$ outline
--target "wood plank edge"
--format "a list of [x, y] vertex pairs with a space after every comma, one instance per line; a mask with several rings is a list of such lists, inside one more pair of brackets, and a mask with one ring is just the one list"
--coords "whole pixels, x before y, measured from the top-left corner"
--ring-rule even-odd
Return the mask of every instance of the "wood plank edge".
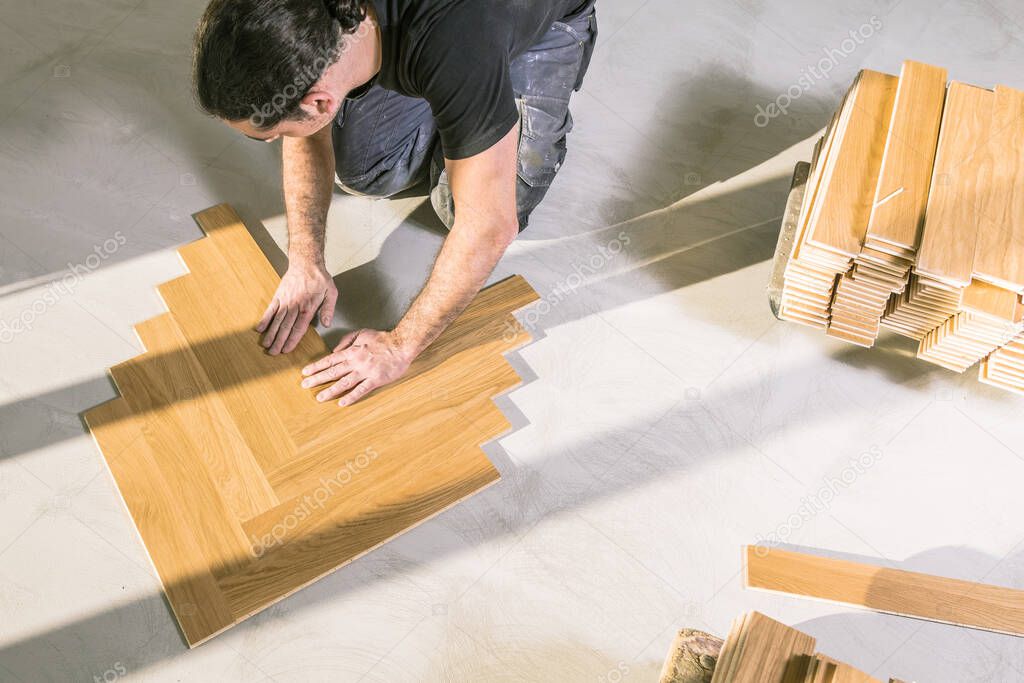
[[[976, 625], [957, 622], [881, 609], [862, 604], [792, 592], [760, 585], [752, 585], [750, 581], [748, 564], [750, 553], [756, 553], [759, 546], [746, 546], [743, 569], [744, 585], [748, 589], [809, 600], [825, 604], [848, 606], [859, 610], [936, 623], [1018, 637], [1024, 637], [1024, 628], [1020, 632], [1000, 630]], [[855, 563], [867, 568], [882, 570], [887, 568], [863, 563]], [[834, 559], [827, 557], [802, 553], [807, 556], [826, 560]], [[912, 573], [905, 570], [897, 569], [892, 571]], [[936, 578], [947, 578], [934, 575], [927, 575]]]
[[1006, 631], [969, 624], [962, 623], [880, 609], [860, 604], [796, 593], [792, 593], [782, 590], [746, 584], [746, 588], [767, 593], [790, 596], [796, 598], [804, 599], [823, 604], [837, 605], [854, 608], [860, 611], [870, 612], [927, 622], [943, 624], [960, 628], [966, 628], [1011, 636], [1024, 638], [1024, 629], [1022, 632]]
[[196, 224], [203, 232], [203, 238], [209, 235], [212, 230], [208, 230], [206, 226], [212, 224], [216, 216], [221, 212], [225, 212], [230, 221], [245, 224], [231, 203], [223, 202], [190, 214]]
[[[179, 615], [169, 597], [170, 592], [161, 575], [145, 541], [115, 475], [112, 470], [107, 456], [100, 445], [93, 430], [93, 425], [88, 423], [88, 414], [97, 412], [115, 402], [125, 402], [124, 397], [116, 397], [82, 413], [82, 417], [89, 428], [90, 436], [100, 454], [104, 468], [115, 491], [125, 513], [130, 521], [135, 537], [142, 548], [151, 568], [151, 573], [160, 586], [164, 601], [169, 607], [180, 634], [188, 647], [192, 648], [199, 642], [204, 642], [207, 638], [195, 643], [190, 639], [184, 625], [188, 615]], [[217, 634], [229, 628], [234, 624], [228, 624], [220, 629]]]
[[194, 643], [189, 643], [189, 647], [193, 648], [206, 642], [217, 635], [268, 608], [276, 604], [305, 588], [315, 583], [373, 551], [403, 535], [409, 531], [453, 508], [468, 499], [488, 489], [502, 479], [499, 471], [491, 464], [493, 472], [493, 478], [480, 487], [460, 498], [391, 536], [353, 556], [344, 562], [320, 574], [300, 585], [264, 604], [237, 617], [234, 622]]

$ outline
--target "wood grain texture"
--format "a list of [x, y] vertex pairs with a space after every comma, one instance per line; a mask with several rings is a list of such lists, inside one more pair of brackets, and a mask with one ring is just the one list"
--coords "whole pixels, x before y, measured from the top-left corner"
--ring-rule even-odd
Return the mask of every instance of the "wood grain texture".
[[820, 557], [773, 548], [748, 546], [746, 552], [746, 587], [797, 595], [868, 608], [876, 611], [1014, 635], [1024, 636], [1024, 591], [973, 582]]
[[736, 620], [724, 645], [712, 679], [712, 683], [802, 683], [811, 657], [815, 650], [815, 639], [799, 631], [757, 612], [751, 612]]
[[996, 86], [991, 137], [985, 142], [984, 157], [988, 191], [979, 209], [982, 215], [975, 256], [974, 271], [977, 276], [1017, 291], [1024, 291], [1024, 92], [1004, 86]]
[[820, 188], [811, 213], [808, 242], [819, 247], [853, 258], [860, 253], [870, 218], [898, 82], [898, 77], [870, 70], [862, 70], [846, 105], [822, 175]]
[[531, 338], [511, 314], [538, 297], [522, 277], [512, 277], [481, 292], [461, 316], [416, 360], [407, 376], [346, 409], [314, 401], [315, 390], [301, 389], [301, 366], [328, 350], [311, 328], [295, 353], [273, 358], [264, 352], [252, 328], [276, 288], [277, 276], [231, 208], [223, 204], [196, 216], [207, 236], [179, 250], [190, 273], [158, 288], [170, 311], [135, 327], [147, 352], [110, 369], [122, 397], [88, 411], [84, 416], [150, 555], [187, 642], [196, 645], [497, 481], [499, 475], [480, 447], [511, 427], [491, 399], [521, 382], [503, 355]]
[[916, 263], [916, 271], [951, 285], [965, 287], [971, 280], [975, 252], [982, 215], [981, 210], [989, 184], [984, 173], [986, 144], [993, 133], [992, 122], [996, 94], [991, 91], [953, 81], [948, 89], [926, 215], [926, 219]]
[[906, 60], [902, 67], [868, 228], [868, 239], [874, 239], [911, 250], [917, 249], [923, 225], [946, 91], [947, 71], [943, 68]]

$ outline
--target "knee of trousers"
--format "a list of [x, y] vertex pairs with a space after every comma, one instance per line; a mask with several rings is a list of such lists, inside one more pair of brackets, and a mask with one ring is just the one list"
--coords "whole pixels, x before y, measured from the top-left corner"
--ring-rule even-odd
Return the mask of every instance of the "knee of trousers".
[[533, 138], [523, 135], [520, 140], [517, 165], [518, 178], [516, 196], [516, 200], [520, 231], [527, 227], [530, 215], [545, 197], [566, 156], [567, 145], [565, 136], [557, 138]]

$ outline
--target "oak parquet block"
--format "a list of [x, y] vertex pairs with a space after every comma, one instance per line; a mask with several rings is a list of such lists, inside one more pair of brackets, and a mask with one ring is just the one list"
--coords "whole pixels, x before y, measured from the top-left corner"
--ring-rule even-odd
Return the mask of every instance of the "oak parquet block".
[[943, 68], [906, 60], [902, 66], [883, 159], [869, 222], [867, 239], [900, 247], [911, 254], [917, 249], [923, 225], [946, 90], [947, 71]]
[[986, 178], [989, 192], [982, 207], [981, 225], [976, 248], [974, 270], [977, 276], [1009, 289], [1024, 292], [1024, 92], [1000, 85], [995, 90], [991, 140], [985, 141], [983, 153], [991, 176]]
[[810, 243], [852, 258], [861, 251], [868, 226], [898, 84], [898, 77], [870, 70], [862, 70], [851, 94], [847, 119], [840, 121], [832, 151], [823, 172], [822, 185], [812, 213], [808, 239]]
[[963, 287], [970, 283], [982, 214], [979, 208], [984, 204], [989, 187], [982, 172], [985, 159], [983, 142], [987, 142], [993, 133], [992, 119], [996, 95], [992, 91], [954, 81], [949, 87], [942, 122], [923, 234], [916, 264], [916, 272], [954, 286]]
[[314, 401], [316, 390], [302, 389], [300, 367], [328, 350], [317, 333], [309, 329], [295, 353], [274, 357], [265, 354], [252, 328], [278, 284], [277, 276], [230, 206], [222, 205], [196, 216], [207, 236], [178, 250], [190, 273], [158, 287], [169, 312], [135, 326], [146, 352], [110, 369], [121, 397], [86, 412], [85, 418], [141, 536], [189, 646], [196, 645], [497, 481], [500, 476], [479, 446], [503, 434], [511, 426], [491, 400], [521, 382], [503, 355], [531, 339], [511, 313], [538, 298], [522, 277], [510, 278], [482, 291], [460, 317], [416, 361], [405, 378], [344, 409]]
[[1008, 634], [1024, 636], [1024, 591], [1008, 588], [815, 556], [773, 548], [748, 546], [746, 554], [746, 586], [863, 607], [876, 611]]

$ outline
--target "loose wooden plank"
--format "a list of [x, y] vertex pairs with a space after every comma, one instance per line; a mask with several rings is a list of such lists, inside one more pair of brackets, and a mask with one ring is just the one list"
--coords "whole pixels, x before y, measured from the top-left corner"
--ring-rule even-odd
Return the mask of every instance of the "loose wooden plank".
[[868, 238], [883, 241], [912, 251], [917, 249], [924, 220], [946, 91], [947, 71], [943, 68], [906, 60], [902, 66], [877, 187], [867, 230]]
[[949, 87], [943, 116], [924, 229], [916, 263], [916, 271], [956, 287], [963, 287], [970, 283], [982, 213], [978, 210], [988, 189], [987, 180], [981, 171], [985, 162], [984, 147], [993, 132], [992, 119], [996, 95], [991, 91], [954, 81]]
[[785, 593], [867, 608], [876, 611], [1013, 635], [1024, 636], [1024, 591], [973, 582], [826, 558], [774, 548], [748, 546], [746, 550], [746, 587]]
[[979, 209], [982, 213], [973, 269], [977, 276], [1017, 291], [1024, 291], [1024, 92], [1000, 85], [995, 90], [992, 130], [990, 139], [977, 141], [984, 146], [984, 153], [991, 175], [985, 179], [988, 191]]
[[803, 681], [810, 656], [814, 654], [815, 639], [757, 612], [751, 612], [735, 623], [724, 646], [711, 683], [799, 683]]
[[835, 670], [831, 678], [831, 683], [882, 683], [868, 674], [842, 662], [838, 662], [834, 664]]
[[811, 223], [815, 207], [821, 199], [823, 177], [833, 155], [833, 147], [841, 121], [845, 121], [852, 107], [852, 97], [855, 92], [860, 79], [860, 74], [845, 94], [839, 108], [827, 126], [823, 136], [816, 144], [798, 220], [795, 237], [795, 243], [790, 263], [796, 266], [806, 255], [804, 250], [813, 251], [813, 246], [806, 244], [810, 236]]
[[744, 630], [745, 624], [749, 614], [743, 614], [732, 621], [729, 634], [725, 640], [712, 677], [712, 683], [726, 683], [733, 670], [737, 658], [737, 654]]
[[964, 291], [960, 308], [968, 312], [985, 315], [1012, 323], [1018, 321], [1019, 296], [1015, 292], [980, 280], [974, 279]]
[[825, 170], [812, 214], [808, 240], [810, 244], [854, 258], [860, 252], [867, 230], [874, 199], [898, 82], [898, 77], [865, 69], [860, 75], [850, 106], [848, 119], [841, 123], [833, 147], [835, 152]]

